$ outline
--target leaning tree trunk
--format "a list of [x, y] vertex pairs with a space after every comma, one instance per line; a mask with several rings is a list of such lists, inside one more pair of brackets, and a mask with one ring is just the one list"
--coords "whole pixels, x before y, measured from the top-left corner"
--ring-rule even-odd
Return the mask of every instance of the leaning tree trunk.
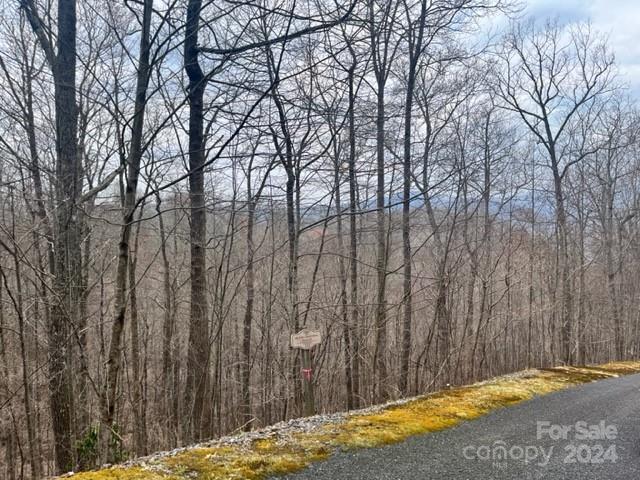
[[127, 299], [128, 270], [130, 261], [130, 240], [132, 224], [136, 207], [136, 194], [142, 154], [142, 141], [145, 109], [147, 100], [147, 89], [150, 71], [149, 62], [150, 47], [149, 42], [152, 7], [153, 0], [144, 0], [143, 26], [140, 42], [140, 55], [136, 82], [135, 112], [133, 122], [129, 155], [127, 159], [127, 177], [122, 208], [121, 228], [118, 252], [118, 261], [116, 269], [114, 317], [107, 361], [107, 377], [101, 400], [102, 419], [100, 459], [110, 464], [118, 458], [120, 446], [120, 439], [115, 430], [115, 420], [118, 380], [122, 358], [122, 339], [124, 328]]

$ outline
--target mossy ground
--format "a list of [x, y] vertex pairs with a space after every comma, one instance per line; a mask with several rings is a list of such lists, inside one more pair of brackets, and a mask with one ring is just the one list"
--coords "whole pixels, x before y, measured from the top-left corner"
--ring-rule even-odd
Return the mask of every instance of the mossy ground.
[[617, 362], [598, 366], [580, 367], [560, 367], [524, 372], [518, 375], [507, 376], [469, 386], [456, 388], [426, 396], [372, 413], [351, 415], [343, 422], [326, 425], [312, 432], [257, 440], [249, 446], [221, 446], [190, 449], [133, 467], [115, 467], [92, 472], [79, 473], [68, 478], [75, 480], [242, 480], [259, 480], [269, 476], [293, 472], [303, 468], [312, 462], [324, 459], [336, 450], [380, 446], [401, 441], [413, 435], [436, 431], [451, 427], [462, 421], [476, 418], [492, 410], [579, 384], [616, 376], [640, 372], [640, 362]]

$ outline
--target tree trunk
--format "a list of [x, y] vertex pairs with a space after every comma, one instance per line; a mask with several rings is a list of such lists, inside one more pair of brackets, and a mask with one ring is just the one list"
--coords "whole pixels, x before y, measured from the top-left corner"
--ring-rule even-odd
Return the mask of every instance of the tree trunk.
[[385, 132], [385, 106], [384, 83], [379, 82], [377, 95], [376, 140], [376, 174], [377, 178], [376, 197], [377, 238], [376, 261], [377, 282], [375, 324], [375, 349], [374, 364], [375, 386], [374, 393], [377, 401], [386, 400], [389, 396], [387, 384], [388, 379], [386, 358], [387, 350], [386, 288], [387, 240], [385, 206], [385, 163], [384, 154]]
[[559, 250], [561, 291], [562, 297], [561, 326], [561, 347], [562, 361], [566, 364], [570, 364], [572, 360], [572, 347], [571, 349], [573, 306], [572, 289], [570, 271], [570, 260], [568, 246], [568, 230], [562, 181], [555, 158], [552, 160], [554, 181], [556, 208], [556, 220], [558, 228], [558, 246]]
[[251, 334], [253, 319], [253, 310], [255, 298], [254, 277], [254, 258], [255, 254], [254, 235], [255, 211], [255, 204], [251, 189], [251, 167], [249, 167], [249, 172], [247, 176], [247, 230], [246, 234], [247, 250], [247, 268], [245, 281], [246, 287], [247, 302], [244, 315], [242, 348], [243, 354], [241, 371], [242, 379], [242, 397], [243, 421], [245, 430], [249, 430], [253, 419], [251, 406], [250, 385], [251, 349]]
[[356, 161], [355, 103], [354, 79], [356, 64], [355, 55], [352, 51], [353, 63], [348, 73], [349, 91], [349, 112], [348, 116], [349, 128], [349, 155], [348, 164], [349, 186], [349, 228], [350, 278], [350, 300], [352, 316], [351, 323], [351, 334], [353, 354], [352, 359], [352, 374], [353, 408], [359, 407], [361, 402], [360, 387], [360, 347], [361, 343], [358, 284], [359, 280], [358, 273], [357, 222], [357, 194]]
[[150, 46], [149, 42], [152, 7], [153, 0], [145, 0], [144, 5], [142, 33], [140, 39], [140, 53], [136, 83], [135, 111], [133, 121], [129, 154], [127, 160], [127, 177], [122, 206], [122, 219], [118, 253], [118, 261], [116, 269], [114, 319], [111, 334], [111, 338], [107, 360], [107, 377], [101, 401], [102, 415], [101, 442], [100, 455], [103, 462], [113, 463], [119, 455], [120, 439], [114, 424], [116, 407], [118, 379], [122, 358], [122, 340], [126, 312], [129, 259], [130, 247], [129, 243], [136, 204], [137, 189], [142, 153], [142, 146], [145, 110], [147, 101], [147, 89], [150, 73], [149, 59], [150, 55]]
[[15, 294], [11, 291], [4, 270], [0, 264], [0, 290], [4, 282], [4, 287], [14, 308], [18, 321], [18, 335], [20, 346], [20, 352], [22, 376], [24, 409], [27, 432], [29, 461], [31, 469], [31, 479], [38, 480], [42, 476], [40, 460], [38, 453], [35, 417], [32, 396], [33, 395], [31, 382], [29, 375], [27, 344], [26, 339], [22, 280], [21, 267], [21, 261], [17, 248], [17, 242], [15, 228], [15, 207], [13, 195], [13, 190], [10, 194], [10, 202], [12, 217], [12, 239], [14, 243], [14, 248], [10, 253], [13, 257], [15, 272]]
[[72, 349], [70, 343], [71, 326], [75, 324], [77, 288], [80, 273], [78, 227], [76, 200], [79, 194], [78, 189], [77, 115], [76, 98], [76, 0], [58, 0], [57, 53], [44, 32], [42, 23], [32, 2], [27, 3], [26, 14], [50, 65], [54, 80], [56, 139], [55, 196], [57, 209], [54, 221], [54, 240], [52, 272], [54, 276], [52, 287], [54, 301], [52, 306], [48, 331], [49, 349], [49, 382], [50, 404], [54, 441], [56, 472], [61, 473], [74, 468], [74, 448], [73, 423], [75, 415], [72, 368]]
[[170, 446], [174, 446], [177, 441], [177, 435], [175, 429], [177, 425], [175, 421], [179, 413], [174, 403], [178, 397], [178, 393], [174, 388], [172, 378], [174, 370], [173, 341], [175, 326], [175, 315], [172, 284], [171, 279], [171, 269], [166, 247], [167, 239], [161, 205], [161, 195], [156, 193], [156, 212], [158, 216], [160, 243], [160, 250], [163, 268], [163, 305], [162, 346], [162, 367], [163, 399], [161, 409], [169, 439]]
[[410, 220], [412, 169], [411, 160], [412, 124], [412, 111], [415, 80], [416, 59], [410, 57], [410, 63], [408, 77], [408, 82], [405, 101], [403, 171], [402, 223], [403, 255], [403, 295], [402, 299], [404, 308], [403, 313], [401, 360], [399, 390], [403, 395], [407, 395], [410, 356], [411, 352], [412, 306], [412, 264]]
[[208, 310], [206, 284], [206, 215], [204, 186], [205, 141], [203, 127], [203, 106], [206, 80], [199, 63], [198, 40], [201, 4], [201, 0], [189, 0], [188, 4], [185, 28], [184, 67], [189, 80], [188, 90], [189, 116], [189, 188], [190, 210], [190, 244], [191, 260], [190, 273], [191, 287], [189, 341], [187, 361], [184, 413], [184, 441], [188, 443], [201, 439], [204, 414], [208, 409], [207, 393], [209, 389], [209, 343]]
[[353, 379], [352, 366], [353, 362], [352, 341], [351, 337], [352, 331], [349, 320], [347, 296], [347, 275], [345, 262], [344, 258], [345, 254], [342, 213], [341, 191], [340, 184], [340, 162], [337, 151], [334, 160], [334, 183], [337, 219], [338, 262], [340, 281], [340, 317], [342, 321], [342, 331], [344, 350], [345, 386], [347, 403], [346, 404], [347, 410], [353, 409]]
[[134, 417], [134, 449], [136, 456], [142, 456], [147, 454], [147, 435], [146, 412], [144, 401], [144, 376], [142, 375], [140, 353], [140, 337], [138, 315], [137, 290], [136, 285], [136, 272], [137, 258], [135, 257], [130, 259], [129, 272], [129, 286], [131, 309], [130, 307], [131, 337], [131, 355], [133, 391], [132, 398]]

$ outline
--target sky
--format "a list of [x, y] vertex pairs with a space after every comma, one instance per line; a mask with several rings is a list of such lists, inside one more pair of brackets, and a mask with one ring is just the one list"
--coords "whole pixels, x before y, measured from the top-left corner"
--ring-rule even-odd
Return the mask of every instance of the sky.
[[563, 21], [586, 21], [590, 20], [593, 26], [609, 38], [609, 44], [614, 53], [622, 78], [628, 84], [636, 98], [640, 98], [640, 0], [528, 0], [526, 14], [538, 17], [556, 17]]

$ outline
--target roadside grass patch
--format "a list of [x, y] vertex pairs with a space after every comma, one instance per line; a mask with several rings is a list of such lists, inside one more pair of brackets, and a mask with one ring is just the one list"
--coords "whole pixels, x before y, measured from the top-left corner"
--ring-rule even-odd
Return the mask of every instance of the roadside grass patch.
[[175, 476], [157, 474], [154, 472], [139, 466], [133, 467], [117, 467], [107, 468], [95, 471], [82, 472], [65, 478], [70, 478], [74, 480], [182, 480], [181, 477]]
[[199, 448], [187, 451], [167, 458], [162, 462], [170, 471], [179, 473], [186, 478], [194, 478], [200, 480], [227, 479], [231, 480], [247, 479], [252, 480], [294, 471], [304, 468], [309, 462], [319, 460], [327, 456], [328, 452], [323, 455], [304, 449], [285, 445], [279, 446], [268, 440], [255, 442], [251, 449], [245, 449], [224, 447], [218, 448]]
[[613, 362], [604, 365], [575, 367], [567, 366], [525, 371], [466, 386], [423, 396], [404, 403], [381, 407], [372, 411], [351, 413], [345, 420], [320, 426], [308, 433], [277, 432], [271, 436], [256, 440], [247, 445], [222, 445], [207, 447], [195, 447], [149, 460], [141, 459], [133, 466], [119, 466], [96, 471], [80, 473], [67, 477], [74, 480], [257, 480], [301, 470], [312, 462], [323, 460], [337, 450], [375, 447], [400, 442], [411, 436], [446, 429], [466, 420], [472, 420], [491, 411], [576, 385], [640, 372], [640, 362]]

